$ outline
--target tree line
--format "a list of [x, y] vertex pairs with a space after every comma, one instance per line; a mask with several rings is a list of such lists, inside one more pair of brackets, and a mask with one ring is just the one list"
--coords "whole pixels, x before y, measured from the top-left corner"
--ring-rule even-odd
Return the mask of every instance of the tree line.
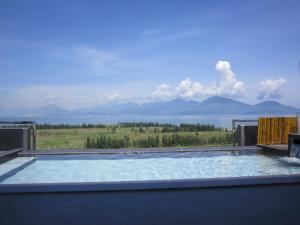
[[110, 125], [100, 124], [86, 124], [86, 123], [74, 125], [70, 124], [37, 124], [36, 127], [38, 129], [63, 129], [86, 128], [105, 128], [109, 129], [115, 132], [117, 128], [121, 128], [122, 127], [134, 129], [134, 128], [138, 128], [139, 133], [146, 131], [143, 129], [154, 128], [154, 132], [160, 133], [159, 132], [165, 133], [184, 132], [189, 131], [189, 132], [212, 131], [223, 131], [223, 130], [227, 131], [228, 130], [218, 127], [217, 127], [211, 124], [202, 124], [198, 123], [196, 124], [192, 124], [182, 123], [178, 125], [165, 123], [143, 122], [127, 122], [125, 123], [119, 123]]
[[88, 124], [84, 123], [80, 124], [49, 124], [46, 123], [42, 124], [36, 124], [36, 128], [39, 129], [66, 129], [83, 128], [106, 128], [107, 126], [108, 125], [100, 124]]
[[221, 145], [231, 144], [233, 140], [233, 132], [227, 132], [224, 134], [219, 134], [207, 136], [202, 136], [197, 133], [187, 134], [180, 134], [176, 133], [172, 134], [153, 135], [141, 138], [131, 140], [129, 136], [126, 135], [122, 137], [114, 137], [103, 135], [94, 138], [88, 137], [86, 139], [86, 148], [99, 148], [103, 149], [108, 148], [120, 148], [135, 147], [139, 148], [160, 147], [190, 146], [211, 145]]

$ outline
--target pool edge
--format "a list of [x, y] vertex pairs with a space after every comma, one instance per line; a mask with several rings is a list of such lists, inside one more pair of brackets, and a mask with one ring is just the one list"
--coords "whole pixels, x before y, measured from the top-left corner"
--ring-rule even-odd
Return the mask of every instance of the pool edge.
[[55, 183], [27, 184], [0, 184], [0, 194], [21, 193], [29, 193], [74, 192], [100, 192], [123, 191], [141, 191], [183, 189], [195, 189], [229, 187], [254, 186], [279, 185], [287, 185], [300, 184], [300, 174], [298, 175], [280, 175], [264, 176], [242, 177], [215, 178], [199, 179], [166, 180], [158, 181], [133, 181], [111, 182], [99, 182]]

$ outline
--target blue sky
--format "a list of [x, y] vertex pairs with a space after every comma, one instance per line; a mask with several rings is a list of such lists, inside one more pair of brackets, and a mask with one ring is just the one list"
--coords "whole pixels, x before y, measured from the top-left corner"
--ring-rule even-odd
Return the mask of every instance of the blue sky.
[[300, 102], [298, 98], [300, 78], [299, 64], [300, 58], [300, 2], [295, 0], [281, 1], [173, 1], [49, 1], [25, 1], [1, 0], [0, 8], [0, 106], [36, 106], [55, 104], [67, 108], [88, 107], [121, 102], [135, 102], [166, 101], [176, 98], [181, 98], [199, 101], [214, 95], [226, 96], [253, 104], [263, 100], [273, 100], [300, 107]]

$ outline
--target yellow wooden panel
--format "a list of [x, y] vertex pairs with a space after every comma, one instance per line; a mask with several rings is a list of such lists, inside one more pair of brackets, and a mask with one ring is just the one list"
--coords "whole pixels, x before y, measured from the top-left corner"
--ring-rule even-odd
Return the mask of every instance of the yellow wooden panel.
[[293, 133], [297, 132], [298, 128], [298, 126], [297, 117], [261, 117], [258, 121], [258, 133], [257, 138], [258, 140], [258, 144], [287, 144], [288, 142], [288, 133]]

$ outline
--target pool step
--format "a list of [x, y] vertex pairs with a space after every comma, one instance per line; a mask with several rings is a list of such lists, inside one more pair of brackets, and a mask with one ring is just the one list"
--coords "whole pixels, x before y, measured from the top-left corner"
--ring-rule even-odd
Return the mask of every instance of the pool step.
[[13, 174], [19, 170], [25, 167], [34, 161], [36, 157], [17, 157], [5, 163], [1, 164], [0, 165], [0, 182], [5, 179], [9, 176]]

